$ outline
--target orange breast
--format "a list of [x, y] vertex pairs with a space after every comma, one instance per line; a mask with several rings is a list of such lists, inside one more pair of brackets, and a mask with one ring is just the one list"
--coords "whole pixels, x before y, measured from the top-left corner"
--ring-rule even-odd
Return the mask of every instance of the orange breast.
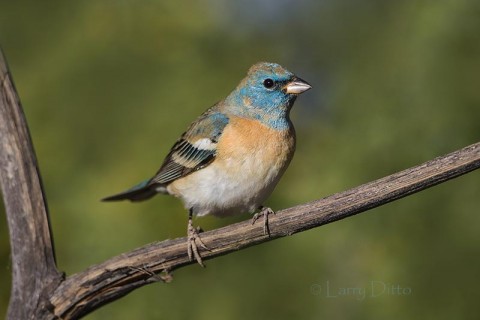
[[293, 155], [295, 148], [295, 133], [293, 128], [286, 130], [277, 130], [267, 127], [257, 120], [235, 117], [231, 117], [229, 124], [225, 129], [217, 145], [217, 160], [227, 161], [229, 159], [241, 166], [242, 159], [253, 157], [257, 158], [253, 163], [259, 166], [258, 170], [268, 167], [277, 167], [274, 169], [281, 170], [289, 163]]

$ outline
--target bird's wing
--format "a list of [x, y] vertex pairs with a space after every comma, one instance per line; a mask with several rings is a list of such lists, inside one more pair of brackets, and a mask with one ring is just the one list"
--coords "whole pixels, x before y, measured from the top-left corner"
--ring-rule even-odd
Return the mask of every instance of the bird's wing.
[[149, 185], [156, 184], [165, 185], [177, 179], [185, 176], [210, 164], [215, 159], [218, 139], [222, 133], [224, 128], [228, 123], [229, 119], [226, 115], [215, 110], [215, 106], [209, 109], [194, 122], [174, 145], [164, 161], [161, 167], [154, 177], [149, 181]]

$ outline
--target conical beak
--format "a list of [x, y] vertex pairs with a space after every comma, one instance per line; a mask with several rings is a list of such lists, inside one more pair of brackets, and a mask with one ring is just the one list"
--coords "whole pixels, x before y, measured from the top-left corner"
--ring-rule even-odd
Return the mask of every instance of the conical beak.
[[300, 94], [312, 88], [312, 86], [305, 81], [299, 78], [295, 78], [295, 79], [286, 85], [283, 89], [287, 94]]

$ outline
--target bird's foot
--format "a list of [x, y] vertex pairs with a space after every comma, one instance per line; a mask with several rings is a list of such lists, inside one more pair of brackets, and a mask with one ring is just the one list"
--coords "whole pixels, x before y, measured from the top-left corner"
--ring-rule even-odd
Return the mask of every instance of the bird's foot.
[[187, 246], [188, 256], [191, 262], [194, 258], [202, 267], [206, 267], [205, 266], [199, 253], [197, 243], [203, 248], [207, 250], [211, 250], [203, 243], [199, 235], [200, 231], [200, 228], [194, 228], [192, 223], [192, 219], [190, 218], [188, 222], [187, 237], [188, 237], [187, 244]]
[[262, 206], [258, 208], [260, 211], [256, 213], [255, 214], [252, 219], [252, 226], [262, 215], [264, 219], [264, 234], [266, 235], [270, 235], [270, 232], [268, 222], [268, 215], [271, 214], [275, 214], [275, 213], [271, 208]]

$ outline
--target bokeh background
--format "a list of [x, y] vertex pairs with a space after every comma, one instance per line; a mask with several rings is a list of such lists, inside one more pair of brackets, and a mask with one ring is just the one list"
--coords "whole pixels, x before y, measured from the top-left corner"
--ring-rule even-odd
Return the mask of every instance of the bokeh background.
[[[59, 267], [70, 275], [110, 257], [154, 241], [185, 236], [187, 215], [179, 200], [161, 195], [146, 203], [101, 203], [98, 199], [124, 189], [154, 174], [176, 138], [196, 116], [228, 93], [244, 75], [250, 65], [262, 60], [280, 63], [312, 84], [314, 88], [299, 98], [291, 114], [298, 133], [298, 149], [292, 164], [267, 204], [277, 210], [316, 199], [395, 172], [479, 141], [480, 135], [480, 6], [479, 0], [403, 1], [363, 0], [175, 1], [0, 1], [0, 41], [9, 62], [28, 119], [47, 193]], [[478, 319], [480, 264], [480, 172], [473, 173], [349, 219], [208, 261], [206, 270], [194, 265], [175, 271], [173, 283], [148, 285], [89, 315], [85, 319], [336, 319], [343, 318], [366, 319]], [[9, 296], [11, 267], [6, 220], [0, 205], [0, 314], [5, 314]], [[199, 218], [194, 222], [208, 230], [250, 217], [245, 215], [231, 219]]]

